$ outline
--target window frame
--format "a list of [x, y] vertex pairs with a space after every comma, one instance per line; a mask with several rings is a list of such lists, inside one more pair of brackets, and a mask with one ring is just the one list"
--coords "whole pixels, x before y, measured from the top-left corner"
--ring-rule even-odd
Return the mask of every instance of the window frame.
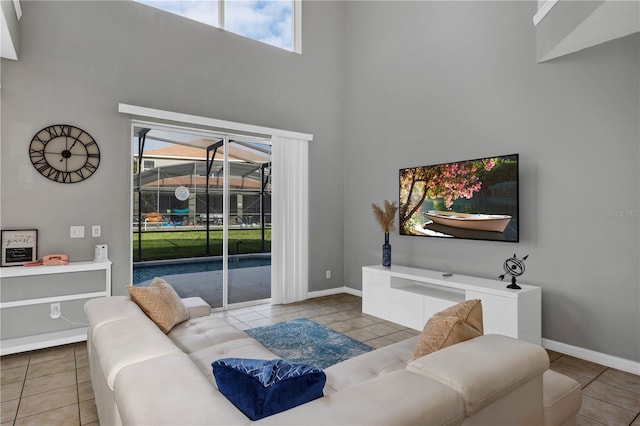
[[142, 171], [147, 170], [155, 168], [155, 160], [143, 160], [143, 162]]
[[[253, 38], [249, 36], [228, 30], [225, 25], [225, 5], [229, 0], [217, 0], [217, 25], [204, 23], [205, 25], [209, 25], [258, 42], [287, 51], [300, 54], [302, 53], [302, 0], [286, 0], [291, 2], [291, 44], [290, 48], [286, 48], [278, 46]], [[181, 16], [187, 19], [193, 19], [166, 9], [140, 2], [141, 4]], [[284, 1], [282, 0], [268, 0], [271, 1]]]
[[[292, 49], [287, 49], [281, 48], [281, 49], [300, 54], [302, 53], [302, 30], [301, 26], [302, 18], [302, 0], [290, 0], [292, 5], [291, 21]], [[218, 28], [231, 32], [225, 28], [225, 3], [229, 0], [218, 0]], [[233, 32], [236, 34], [266, 44], [267, 43]], [[278, 46], [268, 45], [279, 48]]]

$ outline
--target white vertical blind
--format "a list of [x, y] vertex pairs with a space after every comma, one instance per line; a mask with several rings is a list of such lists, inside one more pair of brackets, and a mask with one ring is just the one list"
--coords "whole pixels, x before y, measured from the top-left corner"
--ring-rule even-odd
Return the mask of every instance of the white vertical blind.
[[[229, 302], [228, 298], [229, 292], [229, 278], [228, 261], [229, 251], [228, 244], [229, 240], [230, 196], [230, 185], [229, 181], [230, 177], [229, 156], [229, 136], [225, 135], [223, 139], [224, 143], [223, 148], [223, 242], [222, 246], [223, 250], [223, 269], [222, 273], [223, 277], [222, 296], [223, 309], [227, 309]], [[215, 160], [215, 151], [213, 157]], [[207, 215], [210, 213], [207, 210]]]
[[309, 228], [308, 199], [308, 162], [309, 140], [273, 135], [272, 140], [272, 247], [271, 285], [271, 300], [273, 304], [294, 302], [306, 299], [308, 292], [308, 232]]

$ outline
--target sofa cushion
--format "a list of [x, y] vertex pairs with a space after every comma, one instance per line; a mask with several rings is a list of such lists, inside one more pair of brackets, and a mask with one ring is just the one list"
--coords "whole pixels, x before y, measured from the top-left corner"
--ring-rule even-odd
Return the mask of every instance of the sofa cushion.
[[208, 348], [217, 344], [235, 340], [249, 338], [248, 334], [230, 324], [223, 318], [218, 318], [210, 315], [204, 317], [192, 318], [177, 325], [167, 334], [170, 339], [186, 353], [190, 354], [199, 350]]
[[206, 377], [211, 381], [214, 386], [216, 385], [214, 377], [211, 373], [211, 362], [225, 358], [240, 358], [263, 359], [277, 359], [279, 357], [267, 349], [255, 339], [248, 337], [221, 342], [188, 354], [195, 364]]
[[284, 425], [351, 426], [415, 425], [428, 426], [452, 426], [462, 424], [465, 414], [463, 402], [455, 391], [440, 383], [425, 378], [405, 370], [397, 370], [372, 380], [368, 380], [297, 407], [257, 421], [255, 425], [269, 425], [280, 426]]
[[136, 318], [140, 317], [145, 318], [145, 314], [141, 310], [129, 297], [123, 296], [113, 296], [90, 299], [85, 304], [83, 308], [93, 333], [104, 324], [115, 321], [128, 318]]
[[459, 303], [433, 315], [426, 323], [422, 332], [414, 349], [413, 360], [417, 359], [425, 355], [451, 345], [465, 341], [483, 334], [482, 313], [481, 303], [479, 299], [474, 299]]
[[126, 286], [133, 300], [166, 335], [175, 325], [189, 319], [189, 312], [185, 307], [181, 299], [170, 284], [161, 278], [155, 277], [148, 287], [144, 287]]
[[399, 370], [404, 370], [408, 362], [412, 360], [412, 355], [418, 336], [410, 338], [357, 356], [338, 363], [324, 369], [327, 379], [324, 392], [327, 395], [378, 377]]
[[[245, 425], [249, 423], [247, 417], [234, 407], [211, 383], [184, 353], [176, 353], [133, 364], [122, 369], [115, 381], [114, 389], [119, 411], [124, 425], [183, 426], [202, 426], [207, 424], [230, 425]], [[112, 425], [101, 421], [102, 425]]]
[[100, 363], [108, 386], [112, 389], [115, 378], [122, 369], [130, 365], [141, 363], [150, 359], [176, 353], [182, 353], [178, 347], [151, 321], [145, 315], [135, 318], [127, 318], [105, 323], [99, 328], [93, 331], [91, 338], [100, 359]]
[[213, 362], [212, 367], [218, 388], [234, 405], [252, 420], [257, 420], [308, 402], [323, 396], [323, 390], [326, 379], [324, 372], [315, 366], [292, 363], [281, 359], [271, 360], [264, 360], [233, 358], [227, 358]]

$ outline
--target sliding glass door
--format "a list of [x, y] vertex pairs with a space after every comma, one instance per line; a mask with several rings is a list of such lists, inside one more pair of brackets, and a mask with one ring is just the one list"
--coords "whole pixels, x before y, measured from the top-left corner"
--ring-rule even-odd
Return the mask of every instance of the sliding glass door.
[[132, 237], [133, 285], [148, 285], [155, 275], [165, 278], [182, 297], [200, 296], [215, 308], [225, 308], [230, 304], [248, 303], [271, 298], [271, 146], [264, 140], [246, 137], [144, 123], [133, 123], [133, 206]]
[[228, 300], [230, 304], [270, 298], [271, 292], [271, 146], [260, 141], [234, 138], [228, 140], [228, 209], [225, 215], [225, 219], [228, 226], [227, 250], [229, 254], [228, 259]]

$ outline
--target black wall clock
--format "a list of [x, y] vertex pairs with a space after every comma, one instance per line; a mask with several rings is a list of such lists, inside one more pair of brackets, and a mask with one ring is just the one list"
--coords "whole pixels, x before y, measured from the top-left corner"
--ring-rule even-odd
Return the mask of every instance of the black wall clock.
[[30, 160], [37, 171], [45, 177], [53, 181], [63, 183], [75, 183], [83, 181], [92, 175], [98, 168], [100, 161], [100, 151], [96, 142], [90, 134], [79, 128], [69, 125], [59, 124], [46, 127], [38, 132], [33, 138], [30, 144], [29, 151]]

